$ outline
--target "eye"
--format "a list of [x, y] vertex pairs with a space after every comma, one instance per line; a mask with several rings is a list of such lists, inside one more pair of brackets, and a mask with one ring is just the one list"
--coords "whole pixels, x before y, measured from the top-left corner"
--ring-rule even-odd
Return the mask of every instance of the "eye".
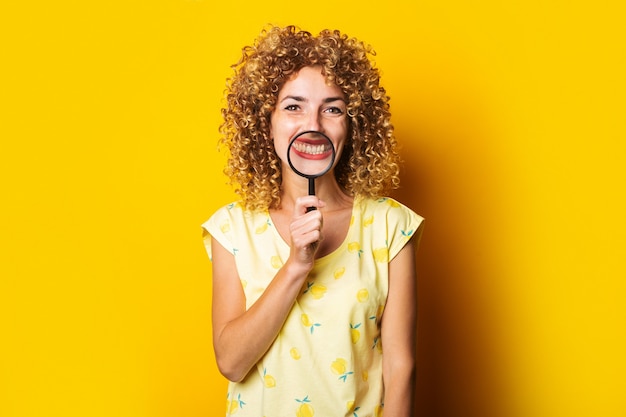
[[343, 114], [343, 110], [341, 108], [334, 106], [326, 109], [325, 112], [333, 114], [339, 115]]
[[286, 106], [285, 105], [284, 110], [291, 111], [295, 111], [299, 109], [300, 107], [298, 105], [294, 104], [290, 104]]

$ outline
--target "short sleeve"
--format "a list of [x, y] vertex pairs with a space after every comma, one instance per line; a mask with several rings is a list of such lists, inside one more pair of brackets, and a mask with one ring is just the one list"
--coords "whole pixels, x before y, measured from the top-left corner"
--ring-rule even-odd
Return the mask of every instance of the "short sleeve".
[[202, 224], [202, 236], [206, 251], [210, 259], [212, 260], [212, 238], [214, 238], [227, 250], [231, 253], [234, 253], [231, 228], [232, 217], [230, 211], [232, 208], [232, 204], [218, 209], [206, 222]]
[[390, 260], [394, 258], [406, 244], [409, 240], [413, 241], [415, 246], [417, 247], [423, 231], [424, 219], [409, 208], [391, 199], [388, 199], [387, 225], [388, 227], [387, 236]]

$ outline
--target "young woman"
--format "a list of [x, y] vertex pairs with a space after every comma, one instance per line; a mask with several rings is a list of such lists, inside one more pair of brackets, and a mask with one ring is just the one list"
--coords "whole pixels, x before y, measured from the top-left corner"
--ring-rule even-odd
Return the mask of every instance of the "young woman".
[[[398, 185], [399, 160], [385, 90], [380, 86], [378, 70], [369, 62], [370, 48], [359, 41], [334, 31], [322, 31], [317, 37], [294, 27], [266, 29], [252, 46], [246, 47], [227, 88], [227, 107], [223, 109], [222, 142], [230, 152], [226, 170], [242, 200], [219, 209], [204, 225], [205, 242], [213, 263], [213, 321], [214, 347], [219, 369], [230, 382], [227, 397], [227, 415], [263, 417], [300, 416], [382, 416], [412, 416], [415, 370], [416, 299], [415, 252], [424, 219], [386, 194]], [[308, 180], [293, 172], [286, 160], [291, 139], [305, 132], [304, 136], [315, 136], [319, 131], [330, 139], [337, 153], [331, 171], [316, 179], [316, 194], [308, 196]]]

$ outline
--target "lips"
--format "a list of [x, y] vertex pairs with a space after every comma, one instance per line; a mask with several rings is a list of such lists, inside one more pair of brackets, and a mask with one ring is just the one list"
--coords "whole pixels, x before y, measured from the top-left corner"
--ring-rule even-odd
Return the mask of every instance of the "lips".
[[303, 139], [299, 139], [293, 143], [292, 150], [298, 155], [304, 158], [311, 159], [323, 159], [329, 157], [332, 151], [332, 145], [327, 141], [322, 141]]

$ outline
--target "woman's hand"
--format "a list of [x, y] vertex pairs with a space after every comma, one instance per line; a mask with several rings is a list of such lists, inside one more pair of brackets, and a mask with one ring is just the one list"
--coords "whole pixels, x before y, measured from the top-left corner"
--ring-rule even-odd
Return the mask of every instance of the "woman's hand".
[[[323, 237], [322, 232], [323, 218], [319, 208], [325, 207], [325, 203], [315, 196], [307, 196], [298, 198], [295, 203], [293, 215], [290, 227], [290, 241], [291, 251], [289, 259], [294, 264], [303, 268], [308, 272], [313, 266], [316, 252]], [[314, 207], [315, 210], [306, 211], [310, 207]]]

